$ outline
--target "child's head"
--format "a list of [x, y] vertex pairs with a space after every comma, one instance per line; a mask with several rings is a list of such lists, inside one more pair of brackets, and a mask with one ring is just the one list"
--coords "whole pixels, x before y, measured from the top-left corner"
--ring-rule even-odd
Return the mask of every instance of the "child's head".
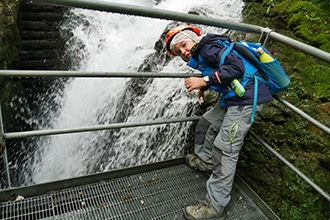
[[166, 36], [165, 40], [166, 44], [166, 48], [169, 53], [174, 56], [180, 56], [184, 61], [188, 61], [191, 55], [190, 52], [191, 48], [197, 43], [199, 42], [200, 30], [195, 27], [186, 25], [181, 25], [169, 31]]

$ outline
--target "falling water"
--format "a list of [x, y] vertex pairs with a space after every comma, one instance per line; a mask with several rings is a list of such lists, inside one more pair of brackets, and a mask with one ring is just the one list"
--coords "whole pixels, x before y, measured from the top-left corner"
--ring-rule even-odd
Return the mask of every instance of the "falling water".
[[[184, 154], [191, 123], [175, 124], [79, 133], [74, 134], [56, 135], [43, 138], [37, 143], [36, 151], [29, 161], [30, 177], [33, 183], [40, 183], [119, 168], [153, 162], [176, 157]], [[161, 118], [186, 117], [191, 111], [190, 107], [199, 102], [195, 96], [187, 93], [182, 79], [167, 79], [161, 78], [138, 80], [119, 78], [73, 78], [67, 81], [62, 92], [58, 94], [56, 99], [59, 104], [58, 112], [47, 112], [48, 117], [53, 118], [48, 128], [68, 128], [126, 122], [137, 122]], [[67, 42], [66, 54], [70, 56], [73, 70], [88, 71], [106, 71], [113, 72], [138, 71], [144, 66], [151, 66], [152, 71], [165, 72], [191, 72], [179, 58], [175, 58], [166, 63], [165, 56], [158, 56], [154, 46], [160, 38], [170, 21], [79, 9], [72, 9], [67, 15], [66, 20], [63, 24], [62, 31], [66, 36], [70, 36]], [[234, 1], [230, 0], [185, 1], [169, 0], [158, 1], [152, 0], [110, 0], [114, 2], [137, 5], [182, 12], [196, 11], [203, 15], [233, 21], [240, 21], [243, 4], [241, 0]], [[224, 33], [223, 29], [200, 26], [203, 33], [210, 32]]]

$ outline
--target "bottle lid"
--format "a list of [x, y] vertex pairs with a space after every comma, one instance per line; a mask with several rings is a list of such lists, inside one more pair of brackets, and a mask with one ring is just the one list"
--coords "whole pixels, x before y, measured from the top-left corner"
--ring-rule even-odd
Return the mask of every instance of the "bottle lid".
[[260, 54], [260, 55], [264, 53], [264, 51], [262, 47], [258, 47], [260, 48], [257, 48], [256, 52]]

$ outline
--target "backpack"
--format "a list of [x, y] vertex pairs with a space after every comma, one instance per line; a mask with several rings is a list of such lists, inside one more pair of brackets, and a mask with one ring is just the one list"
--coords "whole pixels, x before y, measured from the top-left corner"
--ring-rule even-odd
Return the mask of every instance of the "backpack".
[[[274, 56], [265, 48], [259, 43], [241, 42], [235, 42], [231, 43], [227, 41], [218, 41], [225, 47], [220, 55], [220, 65], [223, 64], [226, 57], [229, 52], [234, 51], [234, 52], [247, 60], [258, 69], [262, 76], [262, 77], [257, 76], [253, 76], [255, 80], [254, 99], [252, 113], [250, 121], [253, 122], [256, 109], [257, 102], [258, 88], [258, 80], [266, 84], [270, 91], [272, 95], [277, 94], [287, 89], [290, 83], [290, 78], [283, 69], [280, 63], [275, 56]], [[273, 58], [273, 61], [269, 62], [261, 62], [259, 58], [260, 54], [256, 51], [260, 48], [264, 50], [263, 51]]]

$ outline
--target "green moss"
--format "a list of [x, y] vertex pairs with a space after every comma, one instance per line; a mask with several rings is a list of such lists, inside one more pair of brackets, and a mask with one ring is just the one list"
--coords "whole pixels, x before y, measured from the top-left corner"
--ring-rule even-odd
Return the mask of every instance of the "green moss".
[[[329, 202], [275, 157], [269, 153], [260, 153], [262, 146], [248, 136], [242, 150], [238, 167], [238, 171], [274, 211], [283, 219], [330, 219]], [[277, 101], [273, 101], [262, 111], [252, 127], [253, 131], [268, 143], [285, 158], [325, 191], [330, 193], [330, 140], [328, 134], [286, 108]], [[243, 15], [249, 16], [244, 18], [244, 22], [268, 27], [279, 33], [326, 51], [330, 51], [329, 16], [329, 1], [273, 0], [264, 0], [262, 4], [256, 2], [248, 3]], [[271, 40], [266, 47], [274, 53], [291, 79], [291, 83], [287, 91], [279, 95], [300, 109], [325, 125], [330, 127], [330, 86], [329, 79], [330, 64], [305, 54], [283, 44]], [[269, 8], [271, 2], [275, 4]], [[252, 42], [257, 38], [253, 37]]]
[[[280, 215], [282, 219], [312, 219], [310, 220], [326, 219], [324, 211], [327, 204], [327, 202], [322, 196], [314, 194], [314, 189], [310, 186], [303, 180], [295, 174], [288, 168], [283, 168], [283, 183], [287, 187], [283, 188], [282, 196], [282, 200], [278, 204], [279, 208], [278, 210]], [[305, 165], [306, 165], [306, 162], [301, 162]]]
[[330, 71], [330, 67], [325, 66], [321, 65], [314, 65], [306, 68], [306, 72], [309, 74], [304, 74], [306, 78], [313, 86], [314, 91], [313, 96], [314, 96], [318, 99], [326, 99], [330, 98], [330, 85], [329, 81]]
[[1, 10], [0, 17], [0, 69], [12, 69], [16, 67], [18, 62], [19, 56], [18, 58], [20, 47], [20, 41], [17, 24], [17, 17], [18, 17], [17, 13], [19, 5], [19, 1], [5, 0], [0, 2], [0, 12]]
[[[303, 98], [307, 98], [311, 101], [322, 102], [330, 100], [330, 85], [329, 81], [330, 69], [330, 64], [319, 60], [303, 53], [292, 48], [279, 43], [273, 42], [269, 44], [269, 48], [274, 51], [275, 54], [281, 62], [283, 67], [289, 75], [291, 79], [291, 83], [288, 90], [285, 94], [287, 98], [288, 98], [295, 103], [299, 102], [299, 99]], [[330, 45], [330, 40], [328, 43], [323, 45]]]
[[325, 50], [330, 52], [329, 46], [322, 46], [329, 43], [330, 39], [330, 28], [329, 7], [330, 6], [317, 1], [284, 0], [283, 0], [274, 7], [274, 12], [281, 16], [281, 17], [285, 17], [288, 27], [289, 28], [293, 29], [295, 34], [299, 37], [307, 41], [314, 46], [321, 47]]
[[[19, 0], [2, 0], [0, 3], [0, 69], [17, 69], [18, 65], [19, 58], [20, 46], [21, 41], [17, 24], [18, 20]], [[17, 122], [12, 113], [9, 106], [11, 102], [12, 97], [23, 92], [21, 81], [7, 78], [0, 77], [0, 89], [3, 118], [6, 118], [5, 125], [11, 125]]]

